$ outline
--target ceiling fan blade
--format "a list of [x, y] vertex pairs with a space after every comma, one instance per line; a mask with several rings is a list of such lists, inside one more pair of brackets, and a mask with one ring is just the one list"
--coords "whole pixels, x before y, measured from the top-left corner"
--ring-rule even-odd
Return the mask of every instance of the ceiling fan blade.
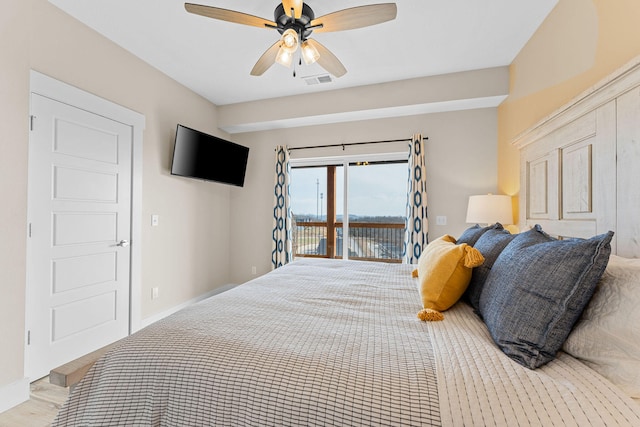
[[275, 22], [251, 15], [231, 10], [208, 6], [200, 5], [189, 3], [185, 3], [185, 8], [188, 12], [199, 15], [211, 18], [235, 23], [264, 28], [272, 28], [276, 27]]
[[294, 10], [295, 19], [299, 19], [302, 15], [303, 1], [301, 0], [282, 0], [282, 4], [285, 12], [287, 16], [291, 16], [291, 9], [295, 9]]
[[347, 30], [365, 27], [381, 23], [395, 19], [397, 14], [397, 7], [395, 3], [385, 3], [381, 4], [375, 4], [355, 7], [334, 12], [320, 17], [311, 21], [310, 26], [322, 25], [313, 29], [314, 33], [329, 32]]
[[318, 42], [312, 39], [307, 39], [307, 42], [311, 45], [316, 48], [320, 56], [317, 62], [320, 66], [336, 77], [340, 77], [346, 74], [347, 70], [337, 57], [332, 53], [328, 49]]
[[251, 71], [250, 74], [254, 76], [260, 76], [265, 72], [274, 64], [281, 44], [280, 40], [279, 40], [265, 51], [262, 55], [258, 60]]

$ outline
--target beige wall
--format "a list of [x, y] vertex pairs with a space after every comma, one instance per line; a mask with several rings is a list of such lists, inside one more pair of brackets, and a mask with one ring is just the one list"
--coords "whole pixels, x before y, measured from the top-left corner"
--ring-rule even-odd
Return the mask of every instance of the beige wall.
[[[233, 212], [231, 228], [239, 233], [239, 239], [231, 239], [232, 254], [231, 261], [232, 281], [240, 283], [251, 278], [251, 266], [256, 266], [258, 274], [264, 274], [271, 269], [271, 236], [273, 212], [274, 162], [275, 158], [274, 148], [278, 144], [285, 144], [291, 147], [352, 142], [410, 138], [413, 133], [420, 133], [429, 138], [426, 144], [427, 189], [430, 221], [429, 232], [431, 237], [438, 237], [444, 234], [458, 235], [469, 225], [465, 223], [468, 195], [496, 192], [497, 184], [497, 123], [497, 108], [480, 109], [377, 120], [241, 134], [234, 135], [234, 140], [251, 148], [245, 186], [232, 194]], [[362, 146], [331, 149], [293, 151], [292, 158], [333, 156], [357, 154]], [[367, 152], [397, 152], [406, 150], [406, 142], [365, 146]], [[434, 218], [441, 215], [448, 216], [448, 225], [436, 226]]]
[[[0, 300], [0, 339], [3, 349], [0, 353], [0, 389], [23, 378], [25, 297], [27, 168], [28, 154], [29, 70], [33, 69], [141, 113], [146, 117], [143, 154], [142, 255], [142, 318], [146, 318], [229, 283], [229, 251], [226, 245], [230, 238], [230, 187], [170, 176], [169, 170], [176, 124], [181, 123], [224, 137], [229, 137], [217, 129], [216, 107], [62, 12], [45, 0], [9, 0], [4, 2], [0, 19], [0, 192], [3, 202], [0, 211], [0, 281], [3, 296]], [[150, 226], [150, 214], [160, 214], [160, 226]], [[160, 299], [151, 300], [151, 287], [160, 287]]]
[[26, 211], [27, 131], [29, 72], [28, 65], [29, 16], [30, 6], [28, 1], [14, 0], [9, 8], [3, 3], [3, 12], [0, 16], [0, 196], [2, 200], [0, 211], [0, 287], [2, 294], [0, 301], [0, 340], [3, 344], [0, 354], [0, 387], [22, 378], [24, 324], [26, 228]]
[[499, 143], [498, 154], [498, 176], [500, 191], [509, 194], [517, 194], [520, 188], [518, 151], [510, 144], [514, 138], [640, 54], [640, 26], [637, 21], [640, 16], [640, 2], [636, 0], [561, 0], [513, 62], [510, 68], [511, 84], [509, 97], [498, 108]]

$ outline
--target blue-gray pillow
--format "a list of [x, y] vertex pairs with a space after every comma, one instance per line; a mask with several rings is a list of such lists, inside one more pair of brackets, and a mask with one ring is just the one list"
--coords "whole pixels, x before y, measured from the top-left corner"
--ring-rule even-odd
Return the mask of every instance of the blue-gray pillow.
[[483, 233], [473, 246], [478, 249], [485, 259], [483, 264], [477, 267], [473, 268], [470, 282], [463, 296], [463, 300], [468, 302], [478, 313], [480, 296], [486, 280], [496, 260], [503, 250], [516, 236], [503, 228], [501, 224], [497, 223], [493, 228]]
[[506, 246], [495, 262], [484, 285], [479, 302], [479, 311], [494, 341], [505, 354], [523, 366], [534, 369], [552, 360], [560, 349], [594, 293], [596, 286], [606, 267], [611, 251], [610, 242], [614, 233], [610, 231], [588, 239], [575, 239], [557, 240], [543, 232], [537, 224], [533, 229], [518, 235]]
[[[473, 226], [466, 229], [460, 236], [456, 241], [456, 244], [460, 244], [465, 243], [473, 247], [482, 234], [500, 224], [497, 223], [483, 227], [477, 224]], [[502, 227], [502, 225], [499, 226]]]

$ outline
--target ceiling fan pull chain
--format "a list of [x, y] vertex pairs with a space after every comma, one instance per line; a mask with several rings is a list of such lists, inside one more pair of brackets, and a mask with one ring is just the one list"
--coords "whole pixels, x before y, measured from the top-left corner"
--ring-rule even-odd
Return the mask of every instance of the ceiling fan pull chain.
[[[302, 66], [302, 58], [300, 54], [299, 55], [298, 66]], [[295, 79], [296, 75], [296, 67], [294, 63], [293, 72], [293, 76]]]

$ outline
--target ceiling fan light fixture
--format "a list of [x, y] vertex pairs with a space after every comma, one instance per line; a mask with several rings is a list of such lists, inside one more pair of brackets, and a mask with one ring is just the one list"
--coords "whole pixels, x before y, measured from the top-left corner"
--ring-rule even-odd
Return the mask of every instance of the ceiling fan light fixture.
[[306, 39], [301, 46], [302, 56], [304, 60], [305, 64], [309, 65], [315, 63], [320, 57], [318, 50], [311, 44]]
[[275, 61], [281, 65], [285, 66], [286, 67], [290, 67], [293, 61], [293, 52], [288, 51], [290, 50], [285, 49], [283, 45], [281, 45], [281, 46], [277, 53]]
[[299, 42], [298, 39], [298, 35], [296, 31], [290, 28], [283, 32], [281, 39], [282, 44], [281, 45], [281, 49], [287, 50], [291, 54], [297, 50]]
[[273, 12], [273, 21], [237, 11], [210, 6], [188, 3], [184, 3], [187, 12], [206, 17], [244, 25], [276, 30], [282, 36], [267, 49], [257, 61], [250, 73], [255, 76], [262, 75], [275, 61], [290, 68], [299, 46], [301, 50], [300, 57], [297, 61], [302, 65], [302, 59], [308, 64], [316, 63], [336, 78], [343, 76], [348, 71], [337, 57], [319, 42], [309, 38], [313, 32], [334, 32], [361, 28], [379, 24], [395, 19], [397, 15], [397, 7], [395, 3], [386, 3], [363, 5], [335, 11], [316, 18], [314, 11], [304, 0], [279, 0]]

